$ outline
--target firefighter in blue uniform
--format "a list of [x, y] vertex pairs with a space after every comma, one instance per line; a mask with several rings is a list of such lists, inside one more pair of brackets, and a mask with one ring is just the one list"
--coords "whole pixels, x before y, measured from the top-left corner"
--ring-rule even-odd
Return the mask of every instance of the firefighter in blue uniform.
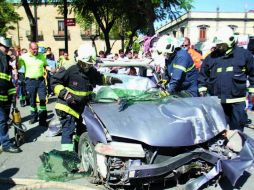
[[10, 40], [0, 36], [0, 142], [2, 146], [2, 149], [4, 152], [17, 153], [21, 152], [21, 150], [12, 144], [9, 137], [8, 132], [8, 128], [7, 121], [9, 120], [9, 116], [12, 103], [16, 104], [16, 90], [11, 81], [11, 72], [12, 70], [10, 65], [9, 64], [10, 57], [6, 55], [7, 52], [11, 44]]
[[74, 146], [72, 138], [76, 128], [76, 135], [79, 136], [85, 130], [85, 126], [82, 123], [82, 119], [81, 114], [87, 104], [91, 98], [93, 88], [97, 85], [108, 84], [121, 83], [122, 81], [116, 78], [111, 77], [107, 77], [102, 74], [96, 70], [94, 66], [96, 58], [95, 48], [91, 45], [87, 44], [83, 44], [78, 48], [77, 55], [77, 64], [69, 64], [68, 66], [62, 67], [60, 69], [52, 78], [51, 84], [55, 94], [59, 98], [55, 106], [56, 112], [60, 119], [62, 128], [61, 150], [74, 151]]
[[182, 44], [181, 41], [173, 37], [164, 35], [160, 38], [157, 43], [156, 48], [159, 54], [163, 54], [165, 57], [166, 73], [168, 77], [168, 81], [167, 90], [169, 94], [174, 94], [179, 92], [184, 91], [188, 93], [188, 95], [196, 97], [198, 94], [198, 88], [197, 84], [198, 72], [196, 69], [192, 59], [188, 52], [180, 48]]
[[[214, 41], [216, 44], [216, 50], [209, 55], [203, 62], [200, 72], [198, 80], [199, 86], [199, 92], [200, 96], [204, 96], [208, 93], [213, 96], [217, 96], [220, 100], [226, 116], [226, 119], [229, 125], [230, 129], [234, 130], [237, 129], [243, 131], [245, 125], [247, 121], [247, 115], [245, 110], [246, 104], [246, 96], [247, 90], [250, 94], [254, 92], [254, 59], [250, 52], [242, 48], [236, 46], [236, 40], [232, 29], [228, 27], [220, 29], [215, 36]], [[246, 85], [247, 79], [249, 80], [250, 84], [248, 90]]]

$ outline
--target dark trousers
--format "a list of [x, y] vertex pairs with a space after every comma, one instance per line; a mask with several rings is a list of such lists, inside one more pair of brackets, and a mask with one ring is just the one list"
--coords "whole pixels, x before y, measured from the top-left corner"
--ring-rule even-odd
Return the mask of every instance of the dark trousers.
[[233, 130], [237, 129], [238, 130], [243, 131], [248, 119], [247, 114], [245, 110], [246, 104], [245, 102], [240, 102], [238, 103], [226, 104], [222, 104], [223, 109], [226, 116], [226, 120], [229, 125], [230, 129]]
[[3, 148], [9, 148], [11, 144], [10, 138], [9, 137], [8, 132], [9, 126], [8, 128], [7, 122], [9, 119], [9, 117], [11, 105], [3, 104], [0, 103], [0, 142]]
[[59, 112], [57, 111], [58, 116], [60, 116], [60, 120], [62, 127], [62, 135], [61, 144], [72, 144], [72, 138], [76, 128], [76, 135], [79, 137], [84, 131], [85, 133], [86, 128], [84, 124], [82, 122], [82, 117], [81, 117], [78, 119], [73, 116], [61, 111]]
[[18, 95], [21, 101], [23, 101], [27, 100], [28, 96], [27, 98], [26, 87], [25, 77], [24, 73], [18, 73]]
[[48, 71], [47, 78], [47, 83], [48, 91], [48, 95], [52, 94], [53, 92], [53, 90], [51, 86], [51, 82], [53, 75], [52, 73]]
[[37, 119], [38, 117], [38, 113], [36, 103], [36, 99], [37, 93], [39, 96], [39, 102], [40, 100], [39, 107], [39, 122], [43, 123], [42, 124], [42, 125], [46, 123], [47, 116], [46, 105], [46, 91], [47, 91], [45, 83], [44, 78], [43, 78], [36, 80], [27, 78], [26, 81], [26, 87], [27, 91], [29, 94], [30, 101], [31, 115], [31, 119]]

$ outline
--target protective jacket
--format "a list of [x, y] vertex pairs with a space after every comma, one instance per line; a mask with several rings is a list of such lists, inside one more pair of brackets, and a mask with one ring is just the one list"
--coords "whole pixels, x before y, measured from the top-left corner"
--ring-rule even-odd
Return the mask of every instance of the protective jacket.
[[181, 91], [185, 91], [189, 93], [193, 96], [197, 96], [198, 88], [197, 84], [197, 80], [198, 74], [192, 59], [188, 52], [184, 50], [178, 50], [178, 51], [168, 59], [166, 60], [166, 64], [168, 76], [169, 78], [168, 91], [171, 93], [179, 92]]
[[196, 68], [196, 69], [200, 70], [201, 65], [202, 61], [202, 55], [194, 49], [193, 48], [189, 48], [188, 51], [188, 52], [191, 56]]
[[11, 103], [11, 98], [15, 93], [16, 95], [16, 89], [13, 85], [11, 77], [12, 68], [11, 67], [9, 64], [10, 57], [6, 55], [1, 51], [0, 52], [0, 104], [6, 104]]
[[248, 78], [250, 85], [248, 91], [252, 93], [254, 92], [254, 59], [250, 52], [242, 48], [238, 47], [234, 47], [227, 55], [221, 55], [216, 51], [211, 53], [203, 62], [200, 72], [198, 80], [199, 84], [199, 92], [207, 92], [213, 95], [217, 96], [221, 99], [221, 103], [229, 103], [244, 102], [246, 99], [247, 86], [246, 83]]
[[[62, 67], [59, 71], [52, 76], [51, 84], [57, 97], [58, 95], [58, 100], [54, 109], [63, 111], [79, 119], [81, 113], [82, 113], [87, 102], [91, 99], [92, 91], [96, 84], [101, 85], [105, 83], [106, 78], [99, 72], [94, 68], [90, 68], [89, 72], [84, 72], [82, 68], [77, 64], [75, 64], [66, 69]], [[75, 103], [68, 105], [64, 98], [66, 93], [71, 93], [75, 99]]]

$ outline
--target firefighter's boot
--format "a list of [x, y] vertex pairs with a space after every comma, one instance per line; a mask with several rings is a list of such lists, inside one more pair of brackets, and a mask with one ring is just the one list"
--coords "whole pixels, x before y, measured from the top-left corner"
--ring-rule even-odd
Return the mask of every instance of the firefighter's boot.
[[47, 127], [47, 111], [45, 110], [41, 111], [39, 113], [39, 126], [46, 127]]

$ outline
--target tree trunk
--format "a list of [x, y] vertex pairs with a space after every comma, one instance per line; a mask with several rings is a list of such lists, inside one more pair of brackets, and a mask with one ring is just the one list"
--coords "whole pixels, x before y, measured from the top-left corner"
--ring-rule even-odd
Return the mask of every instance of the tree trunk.
[[124, 52], [124, 38], [125, 38], [123, 34], [118, 35], [120, 36], [121, 42], [121, 48]]
[[133, 33], [129, 36], [129, 41], [127, 46], [126, 49], [125, 53], [127, 54], [131, 49], [132, 46], [134, 41], [133, 40], [134, 35], [135, 37], [135, 32], [131, 32]]
[[21, 0], [22, 6], [24, 7], [27, 17], [29, 21], [30, 27], [30, 41], [36, 42], [37, 39], [36, 38], [37, 27], [36, 26], [36, 22], [30, 8], [28, 3], [27, 0]]
[[152, 1], [148, 0], [150, 1], [144, 1], [146, 2], [144, 11], [145, 11], [147, 16], [148, 22], [148, 34], [146, 35], [150, 36], [153, 36], [155, 33], [155, 29], [153, 24], [156, 18], [156, 13], [155, 15], [154, 7]]
[[109, 36], [109, 31], [103, 31], [105, 40], [106, 48], [106, 55], [110, 53], [111, 52], [111, 48]]
[[148, 25], [148, 36], [152, 36], [155, 35], [155, 29], [153, 23], [154, 22], [149, 22]]
[[90, 39], [92, 40], [92, 44], [95, 48], [96, 54], [97, 57], [97, 47], [95, 41], [98, 36], [99, 38], [99, 35], [93, 35], [95, 36], [90, 36]]

